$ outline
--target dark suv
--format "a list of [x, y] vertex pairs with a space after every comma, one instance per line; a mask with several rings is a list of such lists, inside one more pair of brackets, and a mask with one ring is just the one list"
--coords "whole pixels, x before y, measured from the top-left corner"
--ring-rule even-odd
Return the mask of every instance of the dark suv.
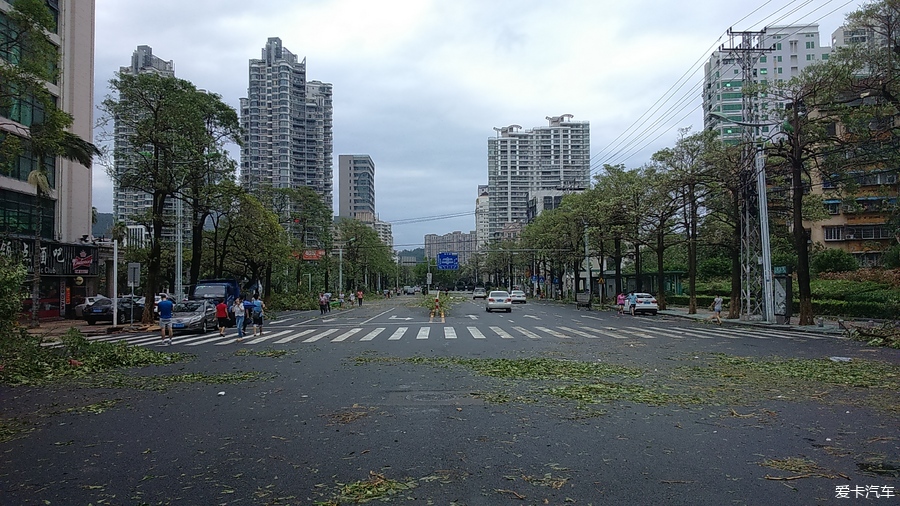
[[[92, 325], [99, 321], [106, 321], [113, 322], [113, 303], [112, 299], [105, 298], [97, 300], [83, 309], [84, 320], [90, 325]], [[135, 299], [129, 297], [127, 298], [118, 298], [117, 313], [118, 324], [122, 324], [134, 321], [140, 322], [143, 316], [144, 306]]]

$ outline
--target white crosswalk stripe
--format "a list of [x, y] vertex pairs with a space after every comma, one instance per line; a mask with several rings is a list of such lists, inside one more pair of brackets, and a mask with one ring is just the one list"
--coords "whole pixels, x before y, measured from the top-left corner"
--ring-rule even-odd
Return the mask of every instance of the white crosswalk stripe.
[[492, 330], [499, 336], [503, 339], [513, 339], [513, 336], [508, 333], [500, 327], [492, 326], [491, 329]]
[[275, 344], [283, 344], [294, 340], [298, 338], [302, 337], [315, 331], [315, 329], [308, 329], [303, 331], [296, 334], [290, 335], [279, 340], [275, 341]]
[[371, 341], [385, 330], [385, 328], [376, 328], [360, 339], [360, 341]]
[[[607, 338], [622, 340], [633, 339], [785, 339], [801, 341], [808, 339], [825, 339], [825, 336], [777, 329], [721, 327], [713, 325], [707, 326], [677, 326], [665, 327], [652, 325], [615, 327], [605, 326], [596, 328], [573, 321], [576, 325], [550, 327], [540, 326], [529, 329], [519, 326], [489, 326], [485, 327], [467, 326], [459, 328], [453, 326], [429, 325], [418, 326], [414, 331], [415, 340], [426, 340], [433, 336], [451, 340], [471, 339], [480, 340], [496, 338], [511, 340], [518, 338], [539, 339], [549, 336], [559, 339], [583, 338], [593, 340]], [[399, 341], [412, 327], [398, 327], [392, 330], [388, 327], [300, 328], [291, 326], [269, 331], [260, 337], [246, 336], [243, 345], [254, 345], [263, 343], [282, 344], [293, 342], [314, 343], [329, 337], [332, 343], [381, 340], [390, 331], [387, 341]], [[235, 343], [235, 335], [220, 336], [215, 331], [204, 335], [176, 335], [172, 345], [195, 346], [209, 345], [224, 346]], [[163, 346], [160, 335], [155, 333], [131, 335], [89, 336], [89, 340], [99, 342], [115, 342], [123, 340], [134, 346]]]
[[[566, 327], [559, 327], [560, 329], [565, 331], [582, 337], [591, 338], [596, 338], [597, 336], [586, 332]], [[583, 327], [581, 328], [585, 328], [587, 327]]]
[[308, 338], [301, 342], [308, 343], [315, 342], [334, 333], [338, 331], [338, 329], [328, 329], [321, 333]]
[[564, 339], [569, 339], [570, 337], [554, 330], [549, 329], [545, 327], [534, 327], [537, 329], [548, 334], [552, 335], [552, 336]]
[[342, 342], [353, 335], [363, 330], [362, 328], [354, 328], [338, 336], [331, 340], [331, 342]]
[[398, 340], [402, 338], [402, 337], [408, 329], [407, 327], [399, 327], [392, 335], [389, 339], [390, 340]]
[[538, 335], [528, 330], [521, 327], [512, 327], [516, 330], [531, 339], [541, 339], [541, 336]]
[[473, 338], [478, 339], [485, 339], [486, 337], [476, 327], [467, 327], [467, 329], [473, 337]]

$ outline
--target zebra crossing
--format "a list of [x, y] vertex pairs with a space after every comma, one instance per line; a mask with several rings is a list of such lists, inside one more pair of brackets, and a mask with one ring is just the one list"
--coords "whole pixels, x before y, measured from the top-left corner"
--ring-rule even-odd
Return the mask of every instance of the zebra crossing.
[[[216, 346], [239, 346], [327, 343], [343, 343], [348, 342], [453, 340], [472, 339], [478, 341], [496, 339], [501, 341], [555, 339], [560, 340], [583, 339], [647, 340], [662, 339], [699, 339], [704, 340], [727, 339], [758, 339], [762, 340], [783, 339], [798, 341], [826, 339], [823, 335], [778, 330], [707, 326], [703, 328], [691, 327], [663, 327], [651, 325], [636, 327], [592, 327], [569, 324], [554, 327], [538, 326], [528, 329], [521, 326], [502, 327], [498, 326], [477, 327], [473, 326], [433, 325], [389, 327], [358, 327], [348, 326], [328, 328], [324, 327], [300, 328], [295, 326], [268, 329], [260, 336], [247, 335], [238, 344], [233, 330], [224, 337], [215, 332], [199, 335], [176, 335], [173, 345], [177, 347]], [[142, 346], [162, 346], [160, 334], [152, 334], [99, 336], [87, 338], [93, 341], [104, 342], [126, 341], [129, 345]]]

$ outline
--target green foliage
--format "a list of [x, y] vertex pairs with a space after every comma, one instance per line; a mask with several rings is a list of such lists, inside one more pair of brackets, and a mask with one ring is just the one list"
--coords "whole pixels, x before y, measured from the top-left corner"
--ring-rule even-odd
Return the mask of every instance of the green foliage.
[[849, 253], [843, 250], [834, 248], [829, 248], [816, 253], [812, 258], [810, 263], [813, 271], [817, 273], [828, 272], [843, 272], [857, 270], [859, 266], [855, 258]]
[[900, 244], [894, 245], [886, 251], [884, 253], [882, 259], [882, 263], [884, 267], [889, 269], [900, 268]]
[[0, 256], [0, 340], [5, 340], [11, 337], [17, 325], [18, 316], [21, 309], [21, 301], [23, 297], [22, 285], [26, 277], [26, 268], [17, 258], [6, 256]]
[[317, 296], [313, 295], [297, 293], [292, 294], [282, 293], [273, 293], [267, 304], [269, 308], [275, 311], [304, 310], [311, 310], [318, 309], [318, 301]]
[[129, 346], [123, 341], [117, 343], [88, 341], [76, 329], [72, 329], [63, 337], [63, 346], [54, 348], [43, 346], [41, 337], [30, 335], [22, 329], [17, 333], [12, 333], [3, 337], [0, 341], [0, 383], [12, 385], [37, 384], [45, 384], [64, 378], [86, 377], [124, 367], [136, 367], [157, 364], [168, 364], [184, 359], [186, 355], [165, 353], [138, 346]]
[[709, 280], [713, 278], [721, 277], [730, 275], [731, 269], [731, 259], [727, 257], [718, 256], [716, 257], [704, 258], [699, 261], [697, 267], [698, 277], [702, 280]]

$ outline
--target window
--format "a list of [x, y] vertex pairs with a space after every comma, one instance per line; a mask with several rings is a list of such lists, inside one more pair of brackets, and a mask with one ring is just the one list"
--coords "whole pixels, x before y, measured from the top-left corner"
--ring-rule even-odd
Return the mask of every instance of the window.
[[765, 63], [767, 62], [767, 58], [766, 56], [762, 56], [759, 58], [759, 62], [761, 63]]
[[759, 70], [759, 72], [762, 76], [763, 75], [767, 74], [767, 69], [765, 68], [763, 68]]
[[[34, 236], [38, 219], [37, 198], [31, 195], [0, 189], [0, 230], [4, 234]], [[41, 223], [41, 236], [47, 239], [51, 239], [55, 228], [55, 202], [49, 199], [41, 199], [42, 214]]]
[[824, 204], [826, 212], [831, 215], [835, 215], [840, 214], [840, 206], [841, 202], [838, 200], [825, 200]]
[[813, 61], [815, 56], [816, 55], [811, 54], [807, 54], [806, 56], [806, 60], [809, 61]]
[[783, 71], [782, 67], [778, 67], [777, 69], [777, 73], [782, 75]]
[[776, 59], [777, 62], [782, 62], [783, 60], [781, 55], [778, 55]]
[[839, 241], [843, 239], [843, 227], [823, 227], [824, 237], [824, 241]]
[[776, 50], [782, 50], [782, 44], [780, 43], [776, 43]]
[[821, 59], [824, 60], [829, 60], [829, 54], [825, 53], [826, 54], [822, 54]]
[[807, 41], [805, 45], [806, 49], [814, 49], [815, 47], [815, 43], [811, 41]]

